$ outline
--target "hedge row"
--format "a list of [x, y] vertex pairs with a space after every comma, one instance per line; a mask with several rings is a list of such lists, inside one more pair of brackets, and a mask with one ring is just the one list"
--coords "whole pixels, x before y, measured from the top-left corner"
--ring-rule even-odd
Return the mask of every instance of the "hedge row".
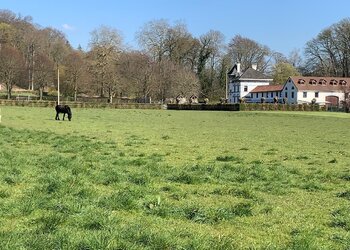
[[282, 111], [326, 111], [326, 107], [315, 104], [314, 105], [306, 104], [279, 104], [259, 103], [252, 103], [246, 104], [248, 103], [242, 103], [244, 104], [239, 104], [240, 106], [240, 110], [243, 111], [271, 111], [275, 110]]
[[167, 107], [167, 109], [172, 110], [203, 110], [222, 111], [239, 111], [240, 109], [240, 104], [168, 104]]
[[299, 104], [279, 104], [257, 103], [244, 103], [240, 104], [193, 104], [195, 105], [187, 104], [168, 104], [166, 109], [173, 110], [205, 110], [226, 111], [271, 111], [275, 110], [284, 111], [326, 111], [326, 107], [317, 105]]
[[[72, 108], [104, 108], [127, 109], [161, 109], [163, 105], [159, 104], [140, 103], [136, 103], [128, 104], [130, 103], [116, 104], [103, 103], [85, 102], [62, 102], [62, 104], [64, 104], [68, 105]], [[18, 106], [41, 107], [55, 107], [56, 103], [55, 101], [42, 101], [14, 100], [0, 100], [0, 105], [9, 106]]]
[[[191, 104], [168, 104], [166, 109], [173, 110], [191, 110], [234, 111], [266, 111], [270, 110], [289, 111], [326, 111], [326, 107], [324, 106], [304, 104], [280, 104], [258, 103], [243, 103], [239, 104]], [[159, 104], [137, 103], [124, 103], [112, 104], [106, 103], [84, 102], [62, 102], [68, 105], [72, 108], [104, 108], [127, 109], [161, 109], [163, 105]], [[13, 106], [45, 107], [55, 107], [56, 103], [55, 101], [14, 100], [0, 100], [0, 105]]]

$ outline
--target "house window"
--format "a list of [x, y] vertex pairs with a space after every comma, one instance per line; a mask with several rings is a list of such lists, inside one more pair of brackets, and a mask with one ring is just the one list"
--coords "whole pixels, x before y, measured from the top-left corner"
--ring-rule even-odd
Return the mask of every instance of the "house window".
[[256, 93], [256, 98], [258, 98], [258, 93]]
[[294, 90], [294, 86], [292, 86], [291, 89]]
[[319, 96], [319, 92], [315, 92], [315, 98], [318, 98]]
[[307, 92], [303, 92], [303, 98], [307, 98]]
[[246, 86], [244, 86], [244, 91], [247, 92], [248, 91], [248, 87]]
[[291, 98], [294, 98], [294, 92], [291, 92]]
[[288, 98], [288, 92], [285, 92], [285, 98]]

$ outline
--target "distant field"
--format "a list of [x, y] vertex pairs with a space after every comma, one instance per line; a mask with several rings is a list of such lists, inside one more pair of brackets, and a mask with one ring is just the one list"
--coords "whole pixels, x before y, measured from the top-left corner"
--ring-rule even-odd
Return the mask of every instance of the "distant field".
[[0, 249], [350, 249], [350, 114], [339, 113], [263, 112], [214, 112], [147, 110], [73, 109], [73, 121], [54, 121], [55, 111], [49, 108], [1, 107], [2, 120], [0, 128]]

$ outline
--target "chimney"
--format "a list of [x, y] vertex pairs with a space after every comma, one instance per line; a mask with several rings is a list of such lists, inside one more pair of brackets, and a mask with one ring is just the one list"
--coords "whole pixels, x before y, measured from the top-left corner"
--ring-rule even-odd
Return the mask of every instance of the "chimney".
[[252, 64], [252, 68], [255, 70], [257, 70], [257, 64]]
[[237, 69], [237, 73], [240, 73], [241, 69], [241, 64], [240, 63], [236, 63]]

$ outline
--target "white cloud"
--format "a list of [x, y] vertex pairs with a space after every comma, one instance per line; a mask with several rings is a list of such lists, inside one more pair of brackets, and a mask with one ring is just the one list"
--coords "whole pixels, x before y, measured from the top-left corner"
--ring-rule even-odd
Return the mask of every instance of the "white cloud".
[[75, 30], [75, 27], [72, 26], [68, 24], [63, 24], [62, 27], [66, 30], [71, 30], [69, 31]]

